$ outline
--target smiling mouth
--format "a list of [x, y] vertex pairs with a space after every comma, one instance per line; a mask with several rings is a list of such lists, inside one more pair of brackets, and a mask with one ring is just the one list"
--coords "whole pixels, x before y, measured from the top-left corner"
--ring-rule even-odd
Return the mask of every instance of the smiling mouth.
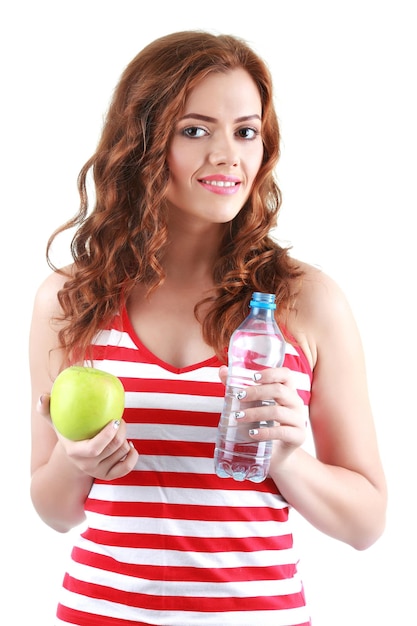
[[213, 180], [209, 180], [201, 179], [200, 182], [204, 184], [213, 186], [218, 187], [234, 187], [240, 183], [232, 181]]

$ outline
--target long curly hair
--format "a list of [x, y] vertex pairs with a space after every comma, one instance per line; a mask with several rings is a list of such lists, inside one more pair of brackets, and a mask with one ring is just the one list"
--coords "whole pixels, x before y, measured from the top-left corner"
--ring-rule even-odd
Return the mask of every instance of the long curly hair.
[[[68, 359], [73, 362], [85, 358], [95, 335], [118, 313], [137, 282], [146, 285], [148, 295], [164, 281], [164, 271], [161, 262], [168, 238], [163, 202], [169, 177], [167, 153], [177, 120], [184, 108], [187, 96], [196, 84], [209, 74], [243, 68], [250, 74], [259, 89], [262, 105], [263, 160], [249, 198], [239, 213], [227, 226], [213, 270], [214, 289], [212, 295], [196, 305], [195, 313], [198, 319], [201, 305], [206, 305], [201, 321], [204, 339], [221, 357], [233, 331], [247, 314], [252, 291], [276, 292], [278, 309], [290, 306], [293, 279], [302, 274], [289, 255], [289, 249], [281, 247], [269, 233], [276, 226], [281, 201], [281, 193], [273, 175], [280, 153], [280, 131], [273, 103], [272, 80], [267, 66], [244, 41], [234, 36], [212, 34], [199, 31], [185, 31], [164, 36], [147, 45], [126, 67], [114, 92], [95, 154], [85, 163], [78, 176], [80, 206], [76, 215], [56, 230], [49, 239], [46, 252], [48, 264], [55, 271], [66, 272], [55, 267], [51, 259], [51, 246], [58, 234], [75, 227], [70, 249], [74, 262], [58, 297], [62, 310], [60, 343]], [[89, 209], [88, 178], [93, 177], [95, 202], [93, 209]]]

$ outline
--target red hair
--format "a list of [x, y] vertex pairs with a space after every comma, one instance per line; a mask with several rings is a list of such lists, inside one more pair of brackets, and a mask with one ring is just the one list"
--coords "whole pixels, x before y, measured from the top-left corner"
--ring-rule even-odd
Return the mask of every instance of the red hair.
[[[160, 260], [167, 242], [167, 229], [164, 211], [164, 196], [168, 180], [167, 153], [175, 124], [184, 107], [187, 96], [196, 84], [211, 72], [225, 72], [238, 68], [244, 68], [257, 84], [262, 104], [262, 134], [264, 150], [263, 160], [248, 201], [233, 221], [226, 226], [217, 261], [213, 268], [214, 290], [207, 313], [201, 321], [204, 339], [219, 355], [223, 354], [232, 332], [247, 314], [249, 300], [253, 291], [276, 292], [278, 308], [289, 307], [293, 279], [301, 274], [286, 250], [270, 237], [271, 228], [275, 227], [282, 196], [273, 175], [279, 156], [280, 133], [273, 101], [271, 76], [266, 65], [245, 42], [233, 36], [212, 34], [196, 31], [186, 31], [164, 36], [145, 47], [127, 66], [115, 90], [96, 151], [80, 171], [78, 185], [81, 203], [77, 215], [54, 232], [48, 241], [47, 256], [49, 265], [57, 271], [50, 258], [51, 245], [57, 234], [76, 226], [71, 248], [74, 264], [65, 284], [58, 294], [64, 323], [58, 337], [68, 358], [73, 361], [84, 358], [95, 335], [118, 311], [137, 282], [147, 285], [148, 294], [164, 281], [164, 273]], [[91, 171], [95, 189], [95, 206], [90, 212], [86, 180]]]

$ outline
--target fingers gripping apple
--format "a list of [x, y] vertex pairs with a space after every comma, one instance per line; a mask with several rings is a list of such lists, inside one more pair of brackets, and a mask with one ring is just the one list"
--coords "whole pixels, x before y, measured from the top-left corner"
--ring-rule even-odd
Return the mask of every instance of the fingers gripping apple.
[[52, 388], [50, 402], [50, 412], [52, 421], [57, 431], [67, 438], [73, 440], [89, 439], [97, 434], [110, 421], [120, 419], [123, 413], [125, 400], [124, 388], [119, 378], [107, 372], [92, 367], [70, 366], [62, 371], [57, 377]]

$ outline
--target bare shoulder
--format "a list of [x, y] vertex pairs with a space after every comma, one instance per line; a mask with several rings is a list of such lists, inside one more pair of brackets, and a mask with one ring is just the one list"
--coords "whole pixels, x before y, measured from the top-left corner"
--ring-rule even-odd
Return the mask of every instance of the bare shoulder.
[[71, 265], [59, 271], [54, 271], [47, 276], [39, 286], [35, 294], [34, 307], [34, 311], [52, 317], [57, 314], [59, 310], [59, 306], [57, 298], [57, 294], [61, 290], [71, 273]]
[[303, 262], [297, 262], [303, 273], [301, 280], [297, 285], [293, 306], [288, 318], [288, 329], [303, 349], [314, 368], [320, 347], [330, 342], [335, 337], [342, 334], [357, 335], [356, 324], [349, 303], [343, 290], [334, 279], [319, 268]]
[[[53, 272], [47, 276], [38, 288], [34, 299], [29, 340], [30, 363], [33, 380], [40, 378], [42, 372], [47, 372], [39, 386], [41, 394], [46, 388], [47, 381], [57, 374], [61, 358], [58, 334], [62, 322], [60, 318], [62, 311], [58, 299], [58, 293], [68, 279], [71, 274], [71, 265], [62, 270]], [[52, 366], [52, 354], [57, 355]]]
[[[339, 285], [334, 279], [319, 268], [305, 263], [300, 263], [300, 267], [303, 272], [303, 276], [299, 290], [296, 296], [296, 302], [301, 313], [307, 312], [309, 317], [320, 313], [320, 319], [327, 314], [331, 315], [340, 308], [344, 309], [348, 304], [345, 294]], [[327, 306], [323, 307], [324, 302]]]

